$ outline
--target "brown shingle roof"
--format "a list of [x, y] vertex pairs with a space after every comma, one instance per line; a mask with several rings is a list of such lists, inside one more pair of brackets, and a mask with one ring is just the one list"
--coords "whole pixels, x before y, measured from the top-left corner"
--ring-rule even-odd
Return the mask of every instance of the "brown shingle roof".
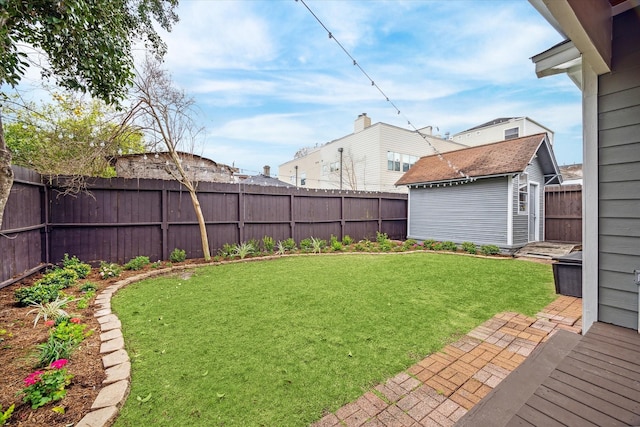
[[469, 177], [479, 177], [500, 175], [523, 172], [536, 153], [540, 145], [544, 141], [546, 133], [538, 134], [464, 149], [443, 153], [441, 161], [437, 154], [420, 158], [395, 184], [402, 185], [456, 180], [464, 178], [451, 167], [449, 163]]

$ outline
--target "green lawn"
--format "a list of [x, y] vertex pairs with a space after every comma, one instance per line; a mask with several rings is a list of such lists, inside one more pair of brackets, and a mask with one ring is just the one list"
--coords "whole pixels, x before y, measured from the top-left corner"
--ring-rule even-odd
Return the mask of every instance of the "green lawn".
[[132, 360], [132, 390], [115, 426], [163, 425], [168, 426], [304, 426], [360, 396], [365, 390], [396, 374], [501, 311], [515, 311], [532, 316], [554, 298], [551, 266], [517, 260], [478, 258], [448, 254], [414, 253], [398, 255], [354, 255], [287, 257], [274, 260], [204, 267], [188, 273], [146, 280], [119, 290], [111, 305], [122, 321], [127, 349]]

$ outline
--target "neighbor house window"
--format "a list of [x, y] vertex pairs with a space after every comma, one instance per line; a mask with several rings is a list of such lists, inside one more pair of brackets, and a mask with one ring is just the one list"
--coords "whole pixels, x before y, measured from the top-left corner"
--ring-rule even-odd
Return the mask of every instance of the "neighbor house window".
[[407, 155], [403, 155], [403, 161], [402, 168], [403, 172], [407, 172], [415, 163], [418, 159], [418, 157], [416, 156]]
[[400, 171], [401, 165], [401, 155], [400, 153], [390, 152], [389, 150], [388, 155], [388, 170], [393, 171]]
[[528, 201], [529, 197], [528, 190], [528, 183], [527, 174], [520, 174], [518, 178], [518, 214], [528, 214]]
[[306, 184], [306, 173], [304, 172], [302, 172], [300, 176], [300, 184], [301, 186], [305, 186]]
[[505, 140], [517, 138], [519, 137], [519, 128], [515, 127], [517, 128], [506, 129], [504, 132], [505, 137], [504, 138]]
[[332, 162], [330, 165], [330, 170], [331, 172], [335, 172], [339, 170], [339, 162]]
[[322, 175], [328, 175], [329, 169], [329, 165], [325, 164], [323, 164], [322, 167]]

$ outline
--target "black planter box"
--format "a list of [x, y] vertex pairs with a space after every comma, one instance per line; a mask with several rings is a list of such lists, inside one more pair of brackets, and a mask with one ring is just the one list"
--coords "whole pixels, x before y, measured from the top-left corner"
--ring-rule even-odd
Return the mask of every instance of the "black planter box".
[[553, 258], [557, 262], [552, 265], [554, 275], [555, 289], [557, 294], [582, 298], [582, 252], [578, 251], [565, 256]]

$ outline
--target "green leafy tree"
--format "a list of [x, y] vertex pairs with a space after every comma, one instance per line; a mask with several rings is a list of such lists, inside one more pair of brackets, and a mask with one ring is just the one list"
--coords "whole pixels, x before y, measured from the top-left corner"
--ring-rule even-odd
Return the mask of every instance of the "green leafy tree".
[[119, 120], [120, 113], [100, 100], [94, 99], [87, 101], [77, 93], [52, 93], [53, 102], [37, 104], [33, 102], [9, 104], [4, 108], [5, 116], [5, 138], [7, 146], [12, 153], [14, 164], [33, 169], [42, 174], [53, 175], [73, 175], [81, 178], [71, 181], [76, 184], [68, 189], [73, 190], [83, 190], [84, 176], [112, 177], [116, 173], [108, 160], [119, 153], [139, 153], [145, 150], [141, 133], [130, 127], [120, 125]]
[[[134, 77], [133, 69], [132, 44], [137, 41], [144, 41], [148, 49], [160, 57], [164, 54], [166, 47], [154, 28], [154, 23], [168, 31], [178, 19], [175, 10], [179, 0], [0, 0], [0, 84], [16, 87], [26, 72], [27, 68], [36, 64], [25, 52], [23, 46], [31, 46], [45, 60], [38, 63], [44, 78], [53, 78], [60, 87], [88, 93], [92, 96], [111, 104], [125, 97]], [[0, 114], [0, 227], [2, 223], [4, 209], [13, 181], [10, 152], [6, 147]]]

